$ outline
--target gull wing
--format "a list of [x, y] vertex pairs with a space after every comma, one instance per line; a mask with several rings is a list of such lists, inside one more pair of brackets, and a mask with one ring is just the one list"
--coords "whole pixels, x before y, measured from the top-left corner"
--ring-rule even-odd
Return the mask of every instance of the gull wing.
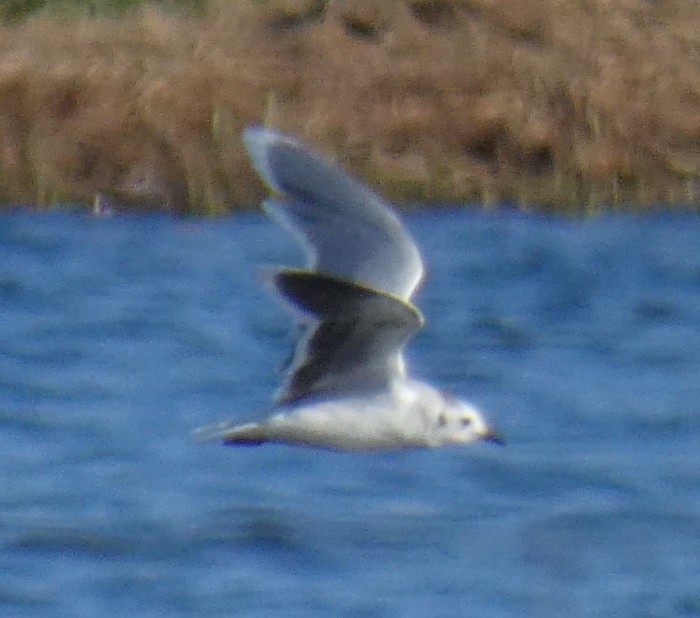
[[408, 301], [422, 279], [424, 270], [420, 254], [413, 240], [390, 207], [374, 192], [334, 164], [311, 151], [299, 142], [279, 132], [267, 128], [251, 127], [244, 132], [244, 141], [252, 161], [260, 174], [281, 197], [265, 201], [264, 209], [301, 241], [306, 251], [309, 269], [322, 271]]
[[304, 332], [297, 345], [291, 365], [277, 398], [278, 403], [293, 403], [308, 396], [370, 391], [385, 389], [394, 378], [403, 375], [404, 365], [401, 351], [406, 341], [423, 325], [423, 318], [415, 306], [399, 298], [326, 273], [291, 269], [280, 269], [266, 273], [274, 288], [299, 313], [304, 325]]

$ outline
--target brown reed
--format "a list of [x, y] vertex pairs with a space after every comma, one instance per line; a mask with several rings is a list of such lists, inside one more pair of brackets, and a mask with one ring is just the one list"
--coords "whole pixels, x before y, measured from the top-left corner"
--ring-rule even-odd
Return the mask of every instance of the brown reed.
[[317, 145], [393, 199], [401, 201], [451, 201], [588, 211], [606, 206], [642, 208], [659, 204], [699, 206], [700, 198], [700, 4], [695, 0], [655, 2], [590, 0], [348, 0], [212, 0], [202, 19], [145, 8], [119, 19], [79, 19], [65, 22], [46, 15], [0, 28], [0, 202], [42, 204], [71, 201], [90, 203], [95, 192], [104, 193], [125, 208], [166, 208], [180, 212], [218, 213], [256, 203], [264, 191], [241, 150], [240, 131], [250, 123], [267, 123], [292, 132]]

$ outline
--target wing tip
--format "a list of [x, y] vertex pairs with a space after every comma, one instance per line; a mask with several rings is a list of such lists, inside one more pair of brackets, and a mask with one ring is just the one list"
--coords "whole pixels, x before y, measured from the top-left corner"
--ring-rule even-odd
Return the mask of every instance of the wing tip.
[[282, 191], [277, 175], [274, 170], [270, 157], [273, 148], [285, 148], [299, 151], [323, 161], [322, 158], [317, 157], [307, 145], [278, 129], [257, 125], [250, 125], [243, 130], [242, 137], [245, 148], [255, 168], [271, 187], [277, 191]]
[[254, 125], [244, 129], [242, 137], [246, 150], [252, 163], [256, 170], [266, 183], [275, 191], [281, 191], [280, 185], [272, 168], [270, 161], [270, 150], [275, 144], [281, 141], [289, 142], [289, 139], [280, 132], [270, 128]]

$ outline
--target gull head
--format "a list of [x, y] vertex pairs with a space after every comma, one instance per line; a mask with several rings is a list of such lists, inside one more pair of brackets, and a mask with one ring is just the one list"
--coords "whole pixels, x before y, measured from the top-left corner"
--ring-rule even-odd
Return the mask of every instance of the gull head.
[[465, 444], [477, 441], [485, 441], [500, 445], [505, 445], [505, 439], [488, 424], [483, 415], [478, 409], [448, 394], [444, 394], [444, 405], [438, 413], [436, 420], [434, 433], [436, 440], [440, 444]]

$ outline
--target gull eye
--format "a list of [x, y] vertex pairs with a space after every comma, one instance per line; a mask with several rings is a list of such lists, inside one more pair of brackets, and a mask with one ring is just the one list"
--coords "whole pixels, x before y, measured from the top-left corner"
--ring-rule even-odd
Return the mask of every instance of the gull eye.
[[445, 414], [441, 413], [437, 419], [437, 423], [438, 427], [444, 427], [447, 423], [447, 418]]
[[463, 417], [460, 422], [462, 426], [466, 427], [472, 424], [472, 418], [470, 417]]

